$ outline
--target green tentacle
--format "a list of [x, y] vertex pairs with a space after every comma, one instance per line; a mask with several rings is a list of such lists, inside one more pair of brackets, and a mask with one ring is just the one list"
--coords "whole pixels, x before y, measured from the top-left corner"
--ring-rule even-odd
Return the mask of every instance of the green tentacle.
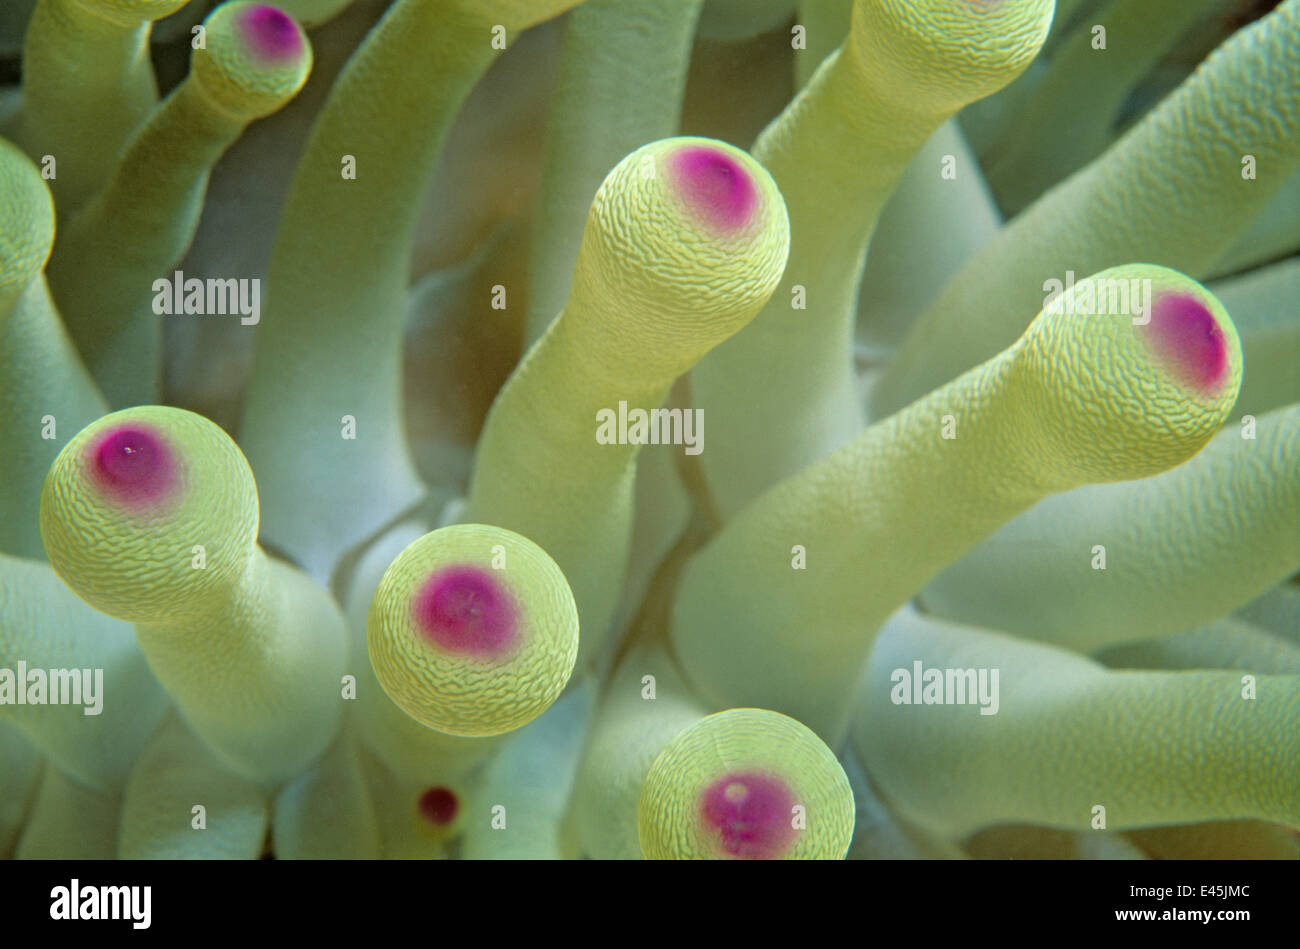
[[[298, 93], [311, 70], [312, 51], [299, 26], [276, 8], [243, 1], [223, 4], [205, 20], [206, 47], [194, 50], [190, 75], [135, 131], [106, 184], [61, 235], [49, 268], [51, 287], [70, 332], [112, 406], [153, 403], [159, 399], [162, 361], [162, 321], [158, 299], [166, 301], [164, 312], [173, 312], [172, 268], [182, 259], [197, 229], [212, 168], [251, 121], [275, 112]], [[199, 312], [232, 312], [238, 305], [224, 286], [219, 302], [205, 291]]]
[[691, 374], [692, 398], [710, 420], [714, 448], [701, 457], [715, 508], [726, 519], [771, 485], [810, 464], [853, 437], [864, 424], [853, 374], [853, 321], [865, 250], [880, 213], [911, 160], [935, 131], [966, 104], [1002, 88], [1030, 63], [1045, 37], [1051, 17], [1052, 0], [1012, 0], [993, 6], [933, 0], [858, 0], [848, 38], [757, 140], [752, 153], [771, 173], [787, 202], [791, 223], [790, 259], [781, 285], [752, 325], [705, 358]]
[[1243, 438], [1243, 426], [1228, 425], [1195, 460], [1157, 477], [1138, 482], [1089, 486], [1047, 500], [998, 531], [933, 580], [920, 595], [926, 611], [1087, 652], [1109, 644], [1170, 634], [1220, 618], [1276, 585], [1300, 567], [1300, 483], [1294, 475], [1300, 463], [1300, 408], [1300, 404], [1259, 417], [1254, 439]]
[[[41, 500], [41, 528], [53, 568], [79, 597], [105, 613], [136, 623], [136, 636], [158, 679], [171, 694], [186, 721], [235, 769], [258, 778], [289, 777], [304, 768], [332, 742], [341, 712], [340, 688], [346, 651], [345, 623], [332, 599], [298, 571], [267, 556], [256, 543], [258, 520], [257, 490], [246, 460], [225, 433], [207, 419], [179, 409], [146, 406], [110, 414], [80, 432], [62, 451], [49, 472]], [[231, 702], [232, 683], [238, 683], [240, 701]]]
[[[1088, 832], [1104, 812], [1105, 828], [1115, 830], [1247, 817], [1300, 828], [1300, 678], [1259, 675], [1249, 693], [1240, 673], [1220, 671], [1111, 671], [1082, 656], [976, 628], [943, 622], [904, 612], [893, 618], [872, 651], [853, 737], [854, 746], [894, 810], [932, 830], [956, 838], [999, 823], [1027, 823]], [[997, 713], [985, 714], [971, 704], [914, 704], [898, 700], [909, 689], [897, 670], [912, 671], [916, 662], [936, 671], [985, 668], [998, 673]]]
[[[504, 25], [508, 38], [575, 5], [578, 0], [397, 0], [359, 48], [337, 80], [299, 161], [279, 225], [266, 286], [266, 303], [239, 438], [258, 472], [266, 511], [265, 538], [323, 581], [328, 579], [340, 552], [355, 546], [418, 501], [423, 491], [410, 459], [402, 428], [400, 341], [419, 198], [432, 175], [447, 132], [467, 94], [497, 56], [492, 27]], [[332, 477], [303, 493], [300, 462], [306, 457]], [[355, 439], [341, 438], [344, 415], [356, 421]], [[355, 177], [345, 177], [345, 161], [355, 159]]]
[[[1049, 495], [1088, 483], [1142, 478], [1176, 466], [1202, 449], [1223, 422], [1236, 396], [1242, 367], [1234, 329], [1222, 307], [1199, 284], [1164, 268], [1137, 265], [1104, 271], [1051, 302], [1010, 349], [864, 432], [828, 458], [771, 489], [728, 524], [687, 564], [675, 607], [671, 639], [688, 679], [720, 706], [764, 706], [792, 715], [835, 744], [846, 726], [856, 679], [878, 625], [937, 573], [1003, 524]], [[1151, 280], [1147, 323], [1124, 311], [1086, 316], [1088, 298], [1111, 280]], [[1214, 343], [1207, 354], [1181, 349], [1172, 340], [1191, 324]], [[1210, 372], [1200, 383], [1186, 373]]]
[[[1232, 36], [1188, 80], [1102, 156], [1038, 200], [973, 257], [946, 286], [915, 327], [872, 394], [874, 416], [884, 417], [1009, 344], [1024, 329], [1023, 315], [1041, 295], [1044, 283], [1136, 260], [1152, 261], [1200, 277], [1300, 168], [1300, 142], [1288, 118], [1300, 111], [1300, 0], [1285, 0], [1272, 13]], [[1257, 161], [1257, 179], [1244, 177], [1243, 157], [1248, 153]], [[1212, 129], [1214, 134], [1185, 135], [1191, 128]]]

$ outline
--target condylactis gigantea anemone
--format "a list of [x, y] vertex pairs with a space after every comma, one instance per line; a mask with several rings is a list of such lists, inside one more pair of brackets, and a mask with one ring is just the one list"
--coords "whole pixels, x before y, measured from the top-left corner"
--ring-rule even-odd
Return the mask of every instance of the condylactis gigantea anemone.
[[31, 857], [528, 858], [1285, 857], [1300, 848], [1300, 0], [284, 0], [280, 8], [242, 0], [17, 0], [0, 21], [0, 443], [0, 855]]

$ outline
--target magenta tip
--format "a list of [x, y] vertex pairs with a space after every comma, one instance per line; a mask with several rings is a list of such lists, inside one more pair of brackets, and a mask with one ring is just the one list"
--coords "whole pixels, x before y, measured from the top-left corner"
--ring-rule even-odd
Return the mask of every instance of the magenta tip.
[[265, 60], [281, 61], [294, 59], [302, 53], [303, 40], [296, 23], [288, 14], [273, 6], [259, 4], [251, 7], [241, 16], [240, 25], [245, 40], [256, 53]]
[[1153, 304], [1147, 335], [1157, 355], [1183, 384], [1206, 393], [1214, 393], [1227, 379], [1229, 366], [1227, 337], [1207, 304], [1195, 296], [1184, 293], [1169, 293], [1157, 297]]
[[148, 428], [131, 424], [112, 429], [103, 435], [92, 445], [90, 469], [94, 481], [101, 490], [118, 502], [130, 505], [148, 505], [163, 499], [170, 494], [176, 484], [176, 467], [165, 439]]
[[517, 609], [510, 595], [492, 571], [474, 566], [450, 566], [437, 571], [429, 577], [414, 598], [413, 609], [418, 628], [435, 645], [448, 651], [484, 658], [496, 657], [513, 645], [517, 630]]
[[682, 197], [715, 228], [725, 231], [735, 231], [743, 228], [750, 222], [758, 200], [758, 193], [751, 175], [734, 157], [719, 149], [703, 146], [687, 146], [675, 152], [670, 159], [676, 185]]
[[702, 824], [716, 836], [717, 846], [723, 854], [739, 859], [779, 859], [789, 850], [798, 832], [793, 825], [794, 798], [784, 782], [772, 776], [754, 772], [742, 772], [723, 776], [710, 785], [702, 794], [700, 813]]

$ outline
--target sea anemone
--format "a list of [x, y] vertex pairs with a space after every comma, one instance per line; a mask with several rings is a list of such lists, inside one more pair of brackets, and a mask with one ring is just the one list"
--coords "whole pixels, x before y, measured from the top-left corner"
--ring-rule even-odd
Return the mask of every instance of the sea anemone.
[[1027, 857], [1300, 857], [1300, 118], [1300, 0], [281, 0], [19, 0], [0, 19], [0, 380], [0, 855], [23, 858], [780, 859]]

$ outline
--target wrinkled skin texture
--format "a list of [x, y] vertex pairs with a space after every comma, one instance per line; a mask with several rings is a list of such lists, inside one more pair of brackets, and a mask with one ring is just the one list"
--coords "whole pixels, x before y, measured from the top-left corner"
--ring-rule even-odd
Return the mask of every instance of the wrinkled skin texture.
[[[1300, 551], [1296, 547], [1300, 321], [1296, 317], [1300, 3], [1049, 0], [286, 0], [283, 12], [254, 2], [44, 0], [3, 6], [0, 46], [15, 82], [0, 90], [0, 695], [0, 857], [746, 859], [1300, 857]], [[153, 282], [179, 271], [203, 281], [262, 281], [260, 322], [209, 312], [155, 313]], [[104, 670], [103, 712], [10, 701], [17, 664]], [[599, 435], [599, 413], [702, 409], [702, 452]], [[1076, 303], [1085, 279], [1152, 281], [1153, 311], [1056, 312], [1046, 284], [1074, 274]], [[998, 671], [996, 712], [900, 688], [916, 661], [928, 669]]]

